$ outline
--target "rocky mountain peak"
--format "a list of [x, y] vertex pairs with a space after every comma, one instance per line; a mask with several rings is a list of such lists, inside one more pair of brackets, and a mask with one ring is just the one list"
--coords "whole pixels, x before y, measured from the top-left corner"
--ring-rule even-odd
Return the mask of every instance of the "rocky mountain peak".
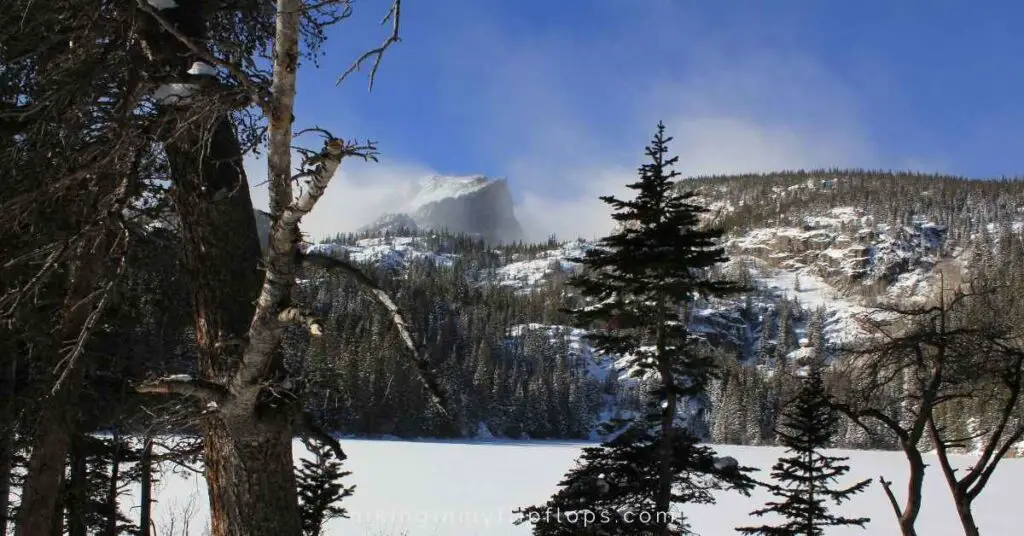
[[384, 215], [376, 221], [364, 227], [361, 231], [383, 231], [392, 230], [398, 226], [407, 229], [435, 229], [478, 236], [490, 242], [513, 242], [523, 238], [523, 231], [514, 213], [512, 196], [505, 178], [492, 179], [482, 175], [465, 176], [432, 176], [422, 179], [419, 184], [420, 188], [414, 197], [397, 213]]

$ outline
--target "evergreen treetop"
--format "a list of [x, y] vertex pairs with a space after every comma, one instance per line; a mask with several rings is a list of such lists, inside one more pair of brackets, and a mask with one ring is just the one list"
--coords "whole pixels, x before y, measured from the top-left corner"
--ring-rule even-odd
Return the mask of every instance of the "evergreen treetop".
[[719, 296], [738, 289], [736, 284], [711, 280], [708, 269], [727, 259], [715, 242], [722, 232], [701, 229], [702, 207], [690, 202], [695, 194], [678, 192], [674, 185], [676, 157], [669, 157], [664, 125], [660, 123], [652, 142], [645, 150], [650, 161], [639, 168], [639, 181], [626, 186], [637, 192], [633, 200], [625, 201], [609, 196], [600, 198], [614, 209], [613, 217], [621, 228], [603, 240], [581, 260], [585, 271], [571, 281], [584, 299], [585, 306], [570, 312], [579, 324], [594, 331], [587, 336], [598, 351], [625, 356], [627, 367], [651, 387], [645, 392], [648, 412], [626, 422], [602, 445], [586, 450], [577, 467], [567, 474], [558, 491], [546, 504], [521, 509], [522, 522], [532, 522], [535, 535], [603, 534], [672, 535], [689, 533], [688, 525], [678, 505], [695, 502], [715, 502], [711, 491], [732, 488], [747, 492], [752, 482], [735, 462], [721, 463], [683, 422], [689, 415], [685, 408], [691, 398], [703, 395], [714, 365], [712, 354], [697, 347], [687, 328], [687, 307], [699, 296]]
[[741, 290], [740, 286], [732, 282], [710, 280], [707, 276], [707, 269], [728, 259], [716, 241], [722, 234], [722, 230], [701, 228], [700, 216], [708, 210], [692, 202], [696, 193], [680, 192], [673, 180], [680, 175], [673, 167], [679, 158], [667, 156], [670, 137], [665, 135], [665, 126], [659, 122], [653, 141], [644, 150], [650, 161], [639, 167], [639, 181], [626, 186], [637, 193], [633, 200], [622, 200], [609, 195], [599, 198], [614, 209], [612, 216], [620, 225], [617, 231], [604, 238], [580, 260], [585, 269], [570, 281], [589, 305], [570, 311], [576, 322], [585, 327], [614, 326], [587, 336], [593, 346], [600, 351], [632, 357], [628, 365], [641, 373], [657, 368], [657, 361], [675, 363], [675, 373], [690, 377], [688, 381], [665, 386], [681, 397], [702, 392], [707, 378], [702, 372], [710, 369], [713, 363], [683, 349], [689, 341], [684, 306], [701, 296], [721, 296]]
[[779, 427], [776, 431], [789, 456], [782, 457], [772, 468], [771, 477], [775, 483], [765, 486], [780, 500], [767, 502], [764, 508], [751, 513], [758, 517], [771, 513], [781, 515], [786, 521], [780, 524], [736, 528], [741, 534], [772, 536], [820, 536], [826, 527], [846, 525], [864, 526], [870, 518], [847, 518], [830, 513], [826, 503], [833, 502], [837, 505], [865, 489], [870, 483], [870, 478], [845, 488], [836, 488], [835, 482], [850, 470], [849, 466], [841, 464], [849, 458], [828, 456], [820, 451], [830, 445], [840, 418], [825, 390], [822, 374], [822, 360], [814, 359], [796, 397], [785, 410]]
[[303, 443], [312, 455], [311, 459], [305, 458], [301, 459], [301, 467], [296, 469], [296, 478], [298, 489], [302, 527], [305, 536], [320, 536], [323, 524], [331, 519], [348, 517], [347, 510], [340, 506], [341, 500], [354, 494], [355, 486], [344, 486], [340, 480], [352, 472], [342, 470], [341, 465], [330, 446], [323, 442], [304, 439]]

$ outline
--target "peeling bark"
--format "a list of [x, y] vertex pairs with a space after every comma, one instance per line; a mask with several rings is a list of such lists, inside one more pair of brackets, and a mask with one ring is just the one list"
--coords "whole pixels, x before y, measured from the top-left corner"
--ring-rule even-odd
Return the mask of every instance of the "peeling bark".
[[[194, 158], [194, 148], [180, 147], [176, 155], [175, 183], [177, 187], [177, 205], [182, 223], [184, 262], [189, 278], [196, 318], [196, 333], [200, 356], [200, 380], [211, 385], [222, 384], [241, 367], [245, 345], [221, 344], [224, 340], [240, 338], [248, 329], [255, 310], [254, 299], [259, 289], [259, 247], [252, 207], [237, 147], [226, 121], [218, 126], [221, 135], [215, 135], [202, 161]], [[287, 420], [260, 414], [257, 401], [261, 386], [254, 385], [244, 390], [223, 390], [218, 396], [220, 410], [203, 418], [204, 457], [211, 516], [211, 528], [213, 536], [298, 535], [300, 530], [291, 451], [292, 430]], [[231, 181], [234, 194], [215, 202], [203, 194], [209, 183]], [[167, 392], [189, 388], [197, 389], [198, 382], [167, 382], [161, 386]], [[219, 164], [214, 162], [229, 162], [235, 165]]]
[[[217, 403], [217, 411], [205, 413], [201, 420], [211, 515], [211, 528], [213, 536], [301, 535], [301, 528], [291, 446], [295, 432], [311, 433], [302, 420], [298, 399], [275, 385], [285, 377], [281, 348], [282, 332], [288, 324], [302, 323], [315, 336], [321, 326], [290, 301], [299, 262], [300, 220], [313, 209], [346, 154], [367, 157], [373, 147], [361, 148], [330, 136], [318, 158], [304, 160], [301, 177], [292, 177], [292, 129], [302, 10], [302, 0], [277, 0], [273, 75], [266, 101], [258, 103], [268, 117], [268, 173], [272, 222], [265, 254], [260, 264], [260, 245], [236, 139], [227, 118], [220, 119], [211, 138], [192, 122], [183, 121], [166, 144], [175, 187], [175, 202], [181, 221], [185, 270], [191, 286], [199, 352], [199, 380], [182, 382], [163, 380], [140, 386], [139, 391], [184, 394]], [[195, 12], [182, 8], [156, 11], [143, 7], [167, 32], [153, 36], [173, 41], [165, 47], [148, 47], [178, 61], [204, 59]], [[293, 178], [306, 178], [302, 195], [293, 197]], [[210, 192], [230, 192], [226, 198], [211, 196]], [[258, 264], [266, 271], [261, 277], [257, 270]]]
[[297, 492], [294, 480], [294, 463], [292, 451], [292, 429], [284, 422], [278, 422], [273, 419], [256, 421], [249, 412], [233, 415], [229, 408], [227, 415], [204, 425], [204, 438], [208, 485], [211, 492], [211, 506], [214, 512], [211, 519], [211, 534], [221, 536], [242, 536], [269, 535], [297, 536], [301, 534]]

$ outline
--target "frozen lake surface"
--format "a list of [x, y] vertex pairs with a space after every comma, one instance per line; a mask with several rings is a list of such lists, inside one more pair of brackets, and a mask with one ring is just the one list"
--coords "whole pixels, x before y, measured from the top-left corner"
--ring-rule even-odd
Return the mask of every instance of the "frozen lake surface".
[[[530, 525], [512, 526], [514, 508], [544, 502], [586, 443], [497, 441], [462, 442], [363, 440], [345, 439], [342, 444], [349, 458], [343, 466], [354, 473], [345, 479], [347, 485], [357, 484], [356, 494], [343, 502], [351, 517], [330, 522], [326, 535], [409, 536], [497, 536], [530, 534]], [[851, 456], [849, 481], [868, 478], [876, 480], [867, 490], [836, 510], [849, 517], [866, 516], [873, 518], [866, 529], [844, 527], [829, 531], [830, 536], [898, 534], [893, 513], [877, 480], [880, 474], [895, 482], [894, 488], [901, 500], [907, 476], [904, 460], [899, 452], [865, 451], [837, 451], [838, 455]], [[1024, 524], [1024, 514], [1018, 494], [1024, 481], [1024, 459], [1004, 460], [974, 507], [981, 534], [988, 536], [1014, 536]], [[685, 511], [695, 530], [705, 536], [732, 535], [736, 526], [759, 524], [747, 514], [761, 506], [768, 495], [759, 491], [749, 498], [733, 493], [722, 493], [717, 504], [688, 506]], [[180, 512], [191, 500], [193, 515], [188, 534], [204, 535], [207, 523], [205, 483], [200, 476], [182, 477], [166, 475], [157, 490], [156, 519], [160, 535], [170, 521], [170, 512]], [[926, 477], [923, 510], [917, 526], [920, 534], [931, 536], [963, 535], [945, 483], [935, 462], [931, 464]], [[717, 446], [718, 453], [736, 457], [741, 464], [761, 468], [763, 478], [784, 449], [778, 447]], [[132, 509], [131, 497], [126, 497], [125, 510]], [[966, 467], [972, 458], [960, 457]]]

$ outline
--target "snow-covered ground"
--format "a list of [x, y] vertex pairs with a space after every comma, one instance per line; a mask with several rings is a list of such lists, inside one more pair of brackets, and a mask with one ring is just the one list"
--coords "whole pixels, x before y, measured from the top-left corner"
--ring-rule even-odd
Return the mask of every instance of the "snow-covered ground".
[[382, 267], [394, 269], [404, 269], [411, 261], [428, 260], [439, 266], [450, 266], [454, 261], [454, 255], [429, 251], [422, 247], [422, 240], [411, 237], [390, 237], [386, 238], [370, 238], [358, 240], [354, 245], [348, 245], [333, 243], [323, 243], [311, 245], [306, 252], [330, 256], [347, 257], [357, 263], [374, 263]]
[[[585, 443], [489, 441], [463, 442], [347, 440], [342, 442], [349, 458], [344, 467], [354, 472], [345, 481], [358, 486], [355, 495], [344, 501], [351, 517], [332, 521], [327, 528], [328, 535], [407, 536], [451, 535], [456, 536], [529, 535], [529, 525], [512, 526], [514, 508], [542, 502], [556, 489], [557, 483], [576, 457]], [[844, 515], [872, 517], [866, 529], [841, 528], [830, 531], [830, 536], [898, 534], [893, 514], [877, 481], [880, 474], [895, 482], [894, 488], [901, 497], [906, 480], [905, 465], [900, 452], [840, 451], [840, 455], [851, 456], [852, 472], [845, 481], [869, 478], [876, 480], [867, 490], [837, 510]], [[1016, 493], [1024, 476], [1024, 459], [1005, 459], [974, 507], [980, 531], [987, 536], [1008, 536], [1020, 533], [1024, 512], [1015, 505], [1020, 501]], [[689, 506], [685, 511], [697, 533], [708, 536], [737, 534], [733, 527], [757, 523], [747, 513], [761, 506], [767, 495], [760, 491], [750, 498], [723, 492], [717, 505]], [[181, 511], [192, 499], [194, 515], [189, 534], [204, 535], [207, 521], [205, 485], [198, 475], [187, 478], [166, 476], [157, 489], [156, 521], [161, 535], [170, 511]], [[926, 477], [923, 507], [917, 532], [930, 536], [954, 536], [962, 533], [945, 484], [933, 463]], [[784, 449], [773, 447], [720, 446], [719, 454], [735, 456], [742, 464], [762, 468], [762, 478]], [[126, 497], [125, 511], [136, 512], [130, 497]], [[960, 457], [962, 464], [969, 465], [971, 457]]]

